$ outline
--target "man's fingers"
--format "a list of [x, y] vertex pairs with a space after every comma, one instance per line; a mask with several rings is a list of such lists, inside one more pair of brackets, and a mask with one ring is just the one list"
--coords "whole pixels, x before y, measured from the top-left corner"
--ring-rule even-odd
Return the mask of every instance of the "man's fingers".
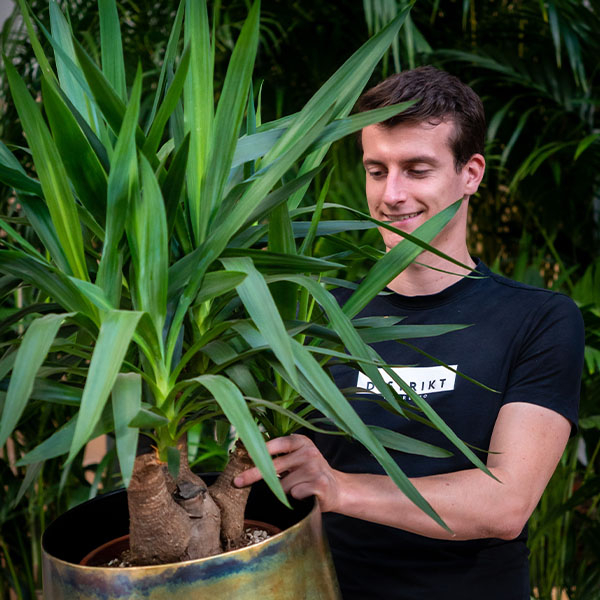
[[243, 472], [234, 478], [233, 482], [236, 487], [245, 487], [254, 483], [263, 478], [260, 472], [257, 467], [253, 467]]
[[[281, 454], [284, 455], [273, 460], [277, 473], [281, 473], [286, 471], [291, 467], [296, 466], [297, 461], [292, 458], [290, 454], [299, 449], [307, 443], [310, 443], [308, 439], [301, 435], [294, 434], [279, 438], [268, 441], [266, 445], [269, 452], [272, 456]], [[252, 484], [263, 478], [257, 467], [253, 467], [236, 476], [233, 482], [236, 487], [244, 487]]]

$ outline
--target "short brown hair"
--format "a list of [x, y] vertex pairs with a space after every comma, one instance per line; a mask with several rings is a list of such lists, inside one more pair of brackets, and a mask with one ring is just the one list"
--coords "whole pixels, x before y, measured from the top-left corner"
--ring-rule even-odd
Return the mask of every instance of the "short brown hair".
[[418, 102], [399, 114], [379, 124], [389, 129], [400, 123], [411, 123], [428, 122], [434, 125], [446, 120], [454, 122], [454, 132], [450, 140], [450, 147], [454, 157], [455, 168], [458, 172], [475, 153], [483, 154], [486, 128], [483, 106], [480, 98], [471, 88], [460, 81], [457, 77], [431, 66], [424, 66], [392, 75], [366, 92], [359, 98], [356, 108], [358, 113], [403, 102], [418, 99]]

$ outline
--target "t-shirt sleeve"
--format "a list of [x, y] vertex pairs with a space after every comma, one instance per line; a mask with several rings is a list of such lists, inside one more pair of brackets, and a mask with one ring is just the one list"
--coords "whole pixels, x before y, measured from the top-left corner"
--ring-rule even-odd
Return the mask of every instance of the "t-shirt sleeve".
[[519, 353], [515, 358], [502, 404], [513, 402], [527, 402], [548, 408], [566, 417], [572, 424], [572, 434], [577, 428], [581, 375], [583, 366], [585, 339], [584, 327], [582, 315], [575, 303], [567, 296], [560, 294], [551, 294], [543, 304], [532, 311], [522, 328], [523, 340]]

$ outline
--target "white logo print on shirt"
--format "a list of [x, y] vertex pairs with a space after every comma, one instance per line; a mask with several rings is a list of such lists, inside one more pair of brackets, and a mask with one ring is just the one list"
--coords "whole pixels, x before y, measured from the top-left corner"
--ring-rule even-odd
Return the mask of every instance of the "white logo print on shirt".
[[[421, 395], [427, 395], [432, 393], [445, 392], [454, 390], [455, 385], [456, 373], [442, 366], [437, 366], [433, 367], [396, 367], [391, 369], [417, 393]], [[360, 371], [358, 375], [357, 387], [363, 389], [358, 393], [380, 394], [372, 380]], [[386, 382], [398, 393], [403, 395], [403, 391], [397, 383], [391, 379], [384, 369], [379, 369], [380, 373]], [[458, 365], [448, 365], [453, 369], [458, 369]]]

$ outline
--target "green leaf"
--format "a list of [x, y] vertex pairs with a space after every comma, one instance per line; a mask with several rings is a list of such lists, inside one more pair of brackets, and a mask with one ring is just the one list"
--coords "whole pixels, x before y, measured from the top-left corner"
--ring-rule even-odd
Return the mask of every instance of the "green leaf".
[[301, 376], [299, 390], [303, 397], [322, 413], [330, 419], [343, 431], [351, 433], [353, 437], [367, 448], [407, 498], [445, 529], [449, 531], [447, 526], [430, 505], [420, 494], [368, 427], [360, 418], [335, 384], [311, 355], [308, 349], [292, 339], [293, 350]]
[[179, 476], [181, 455], [179, 449], [171, 446], [168, 446], [166, 450], [167, 452], [167, 457], [168, 471], [172, 478], [176, 480]]
[[9, 436], [13, 431], [26, 406], [31, 394], [37, 372], [45, 359], [57, 333], [64, 320], [73, 314], [49, 314], [34, 320], [29, 326], [26, 331], [16, 357], [4, 405], [0, 427], [0, 447], [4, 446]]
[[72, 277], [69, 277], [70, 280], [86, 298], [101, 310], [110, 310], [116, 308], [116, 306], [112, 304], [102, 288], [95, 284], [89, 282], [85, 282]]
[[469, 327], [470, 325], [455, 324], [441, 325], [404, 325], [372, 328], [358, 329], [358, 332], [363, 341], [370, 344], [382, 341], [434, 337]]
[[190, 133], [190, 146], [188, 168], [187, 172], [190, 216], [194, 238], [197, 243], [203, 240], [205, 232], [202, 225], [203, 219], [206, 227], [208, 215], [202, 216], [203, 209], [201, 196], [202, 180], [206, 173], [211, 145], [214, 115], [213, 78], [213, 52], [211, 47], [206, 0], [186, 0], [185, 29], [185, 44], [190, 46], [191, 52], [190, 72], [184, 87], [184, 104], [186, 131]]
[[222, 196], [230, 170], [247, 101], [259, 38], [259, 3], [255, 1], [244, 23], [230, 60], [215, 116], [213, 137], [206, 175], [203, 197], [203, 212], [204, 218], [201, 227], [206, 228], [208, 224], [206, 217], [211, 214]]
[[52, 258], [57, 268], [64, 272], [70, 271], [66, 255], [61, 245], [48, 208], [41, 198], [21, 195], [19, 199], [23, 207], [23, 210], [29, 223], [42, 242], [44, 247]]
[[185, 258], [188, 265], [194, 267], [190, 272], [190, 280], [180, 297], [168, 335], [166, 356], [170, 362], [173, 355], [173, 351], [183, 322], [184, 316], [199, 290], [204, 276], [209, 266], [225, 248], [228, 242], [264, 198], [279, 179], [294, 163], [320, 132], [330, 118], [330, 110], [315, 125], [311, 130], [306, 132], [302, 139], [273, 165], [257, 179], [253, 180], [243, 195], [230, 212], [228, 218], [220, 223], [210, 235], [208, 239]]
[[142, 390], [141, 375], [134, 373], [120, 373], [117, 377], [112, 392], [112, 405], [115, 430], [116, 447], [122, 476], [125, 487], [128, 487], [133, 470], [138, 441], [139, 429], [130, 427], [130, 423], [140, 410]]
[[[267, 163], [273, 161], [298, 142], [307, 130], [313, 127], [332, 106], [335, 117], [347, 116], [370, 77], [375, 67], [397, 34], [404, 21], [409, 13], [410, 4], [401, 13], [375, 36], [371, 38], [343, 64], [309, 101], [295, 118], [289, 128], [263, 160]], [[306, 165], [307, 170], [313, 168], [315, 164]], [[321, 161], [319, 156], [316, 160]]]
[[339, 306], [335, 298], [318, 283], [307, 277], [296, 276], [287, 278], [307, 288], [312, 295], [326, 312], [331, 322], [333, 330], [339, 335], [348, 351], [355, 357], [365, 373], [373, 382], [390, 405], [394, 407], [398, 413], [404, 414], [402, 409], [391, 390], [387, 386], [380, 372], [372, 363], [372, 358], [377, 356], [375, 352], [366, 345], [353, 325], [350, 319]]
[[44, 464], [42, 461], [37, 463], [33, 463], [27, 466], [26, 473], [13, 504], [13, 506], [17, 506], [29, 488], [35, 481], [38, 477], [42, 470]]
[[[32, 450], [23, 457], [17, 461], [16, 466], [22, 466], [50, 459], [64, 454], [68, 452], [71, 445], [76, 425], [77, 417], [72, 417], [69, 422]], [[105, 410], [89, 438], [93, 439], [110, 431], [112, 427], [112, 416]]]
[[497, 479], [489, 470], [485, 464], [475, 455], [471, 449], [467, 447], [449, 427], [445, 423], [433, 408], [418, 394], [390, 367], [383, 367], [388, 374], [423, 412], [427, 417], [445, 437], [451, 441], [457, 449], [461, 451], [475, 466], [493, 478]]
[[167, 45], [153, 104], [148, 120], [147, 126], [145, 130], [147, 135], [150, 127], [154, 120], [159, 102], [161, 97], [165, 81], [167, 74], [171, 74], [177, 51], [177, 47], [180, 36], [183, 19], [184, 9], [185, 3], [181, 1], [178, 8]]
[[317, 258], [280, 253], [271, 252], [264, 250], [260, 250], [240, 248], [233, 248], [224, 250], [221, 256], [226, 257], [249, 257], [257, 268], [264, 273], [318, 273], [342, 268], [343, 264]]
[[78, 388], [48, 379], [37, 378], [34, 383], [33, 389], [31, 395], [31, 399], [39, 400], [70, 406], [80, 406], [82, 390]]
[[50, 0], [49, 9], [52, 37], [55, 42], [55, 61], [59, 80], [61, 88], [72, 104], [89, 124], [94, 120], [89, 116], [94, 114], [93, 109], [86, 96], [80, 82], [72, 71], [76, 59], [71, 29], [55, 0]]
[[265, 481], [282, 503], [289, 507], [288, 501], [282, 488], [262, 435], [239, 389], [229, 380], [224, 377], [216, 375], [203, 375], [192, 380], [206, 387], [213, 396], [223, 411], [226, 417], [236, 430], [251, 458], [260, 471]]
[[53, 268], [20, 252], [4, 251], [0, 253], [0, 272], [13, 275], [21, 280], [29, 283], [36, 288], [40, 289], [63, 307], [66, 311], [79, 312], [85, 314], [91, 318], [95, 318], [96, 314], [92, 307], [68, 278], [59, 270]]
[[12, 238], [16, 242], [33, 255], [40, 260], [44, 261], [44, 257], [24, 238], [11, 226], [7, 222], [0, 218], [0, 226], [4, 231], [8, 238]]
[[154, 429], [158, 427], [166, 425], [169, 423], [169, 419], [158, 411], [156, 408], [145, 408], [142, 404], [142, 406], [128, 424], [129, 427], [143, 429]]
[[142, 313], [116, 310], [105, 313], [91, 361], [82, 397], [81, 405], [68, 459], [70, 463], [84, 445], [88, 442], [95, 427], [99, 420], [118, 373]]
[[35, 165], [55, 229], [68, 261], [71, 273], [80, 279], [88, 280], [87, 268], [85, 262], [80, 224], [75, 201], [68, 180], [62, 159], [38, 108], [23, 82], [10, 62], [5, 59], [5, 67], [14, 101], [31, 149]]
[[324, 203], [328, 193], [333, 172], [331, 169], [321, 189], [313, 215], [311, 220], [309, 229], [304, 237], [304, 240], [299, 250], [299, 254], [303, 255], [307, 254], [312, 256], [313, 248], [313, 244], [316, 237]]
[[217, 297], [223, 296], [234, 289], [243, 282], [246, 277], [246, 273], [231, 271], [214, 271], [206, 274], [201, 288], [196, 299], [196, 304], [200, 304]]
[[48, 83], [46, 79], [42, 79], [42, 88], [44, 100], [44, 105], [56, 144], [57, 149], [63, 159], [65, 169], [81, 202], [89, 211], [99, 223], [104, 223], [106, 211], [107, 176], [97, 156], [73, 115], [65, 104], [53, 85]]
[[190, 59], [190, 51], [188, 46], [184, 52], [174, 78], [161, 105], [149, 131], [143, 150], [146, 155], [150, 155], [155, 153], [159, 145], [166, 124], [169, 118], [175, 109], [180, 99], [184, 84], [187, 76]]
[[285, 128], [281, 127], [265, 131], [258, 132], [251, 135], [246, 135], [238, 139], [235, 151], [232, 160], [231, 168], [256, 160], [267, 153], [285, 132]]
[[[248, 216], [242, 228], [262, 219], [270, 214], [279, 205], [287, 201], [290, 196], [296, 191], [304, 186], [309, 184], [315, 176], [321, 170], [321, 166], [316, 169], [297, 177], [281, 186], [269, 194], [265, 196]], [[231, 245], [240, 245], [237, 237], [232, 240]]]
[[272, 296], [264, 279], [255, 268], [251, 260], [247, 258], [228, 258], [220, 260], [227, 270], [246, 273], [247, 277], [236, 288], [241, 299], [257, 327], [289, 375], [292, 381], [296, 381], [296, 371], [289, 336], [282, 321]]
[[[17, 0], [23, 19], [27, 29], [31, 45], [38, 63], [44, 76], [50, 79], [56, 78], [51, 68], [50, 64], [36, 35], [31, 18], [30, 12], [25, 0]], [[7, 62], [5, 58], [5, 64]]]
[[[122, 124], [126, 110], [126, 104], [117, 93], [103, 74], [79, 43], [75, 40], [75, 52], [80, 65], [97, 105], [108, 124], [112, 129], [115, 134], [121, 130]], [[145, 141], [144, 133], [136, 122], [135, 137], [137, 146], [143, 148]]]
[[17, 461], [17, 466], [22, 466], [47, 460], [59, 456], [68, 452], [74, 433], [76, 422], [76, 418], [72, 418], [67, 424], [63, 426], [26, 455]]
[[591, 145], [595, 142], [600, 139], [600, 133], [594, 133], [589, 135], [580, 141], [576, 149], [574, 156], [574, 160], [577, 160], [582, 153]]
[[135, 276], [134, 284], [137, 309], [148, 313], [154, 322], [158, 338], [161, 338], [166, 315], [168, 258], [167, 223], [163, 200], [158, 183], [148, 162], [143, 155], [140, 155], [141, 179], [142, 194], [134, 194], [127, 227], [127, 234]]
[[96, 282], [105, 292], [111, 303], [116, 306], [119, 304], [122, 282], [122, 265], [123, 257], [119, 247], [129, 214], [130, 205], [133, 201], [133, 196], [138, 192], [138, 172], [135, 142], [135, 132], [138, 120], [141, 91], [141, 72], [138, 70], [132, 91], [132, 96], [122, 121], [122, 125], [114, 152], [108, 181], [107, 202], [106, 236]]
[[583, 429], [600, 429], [600, 415], [595, 415], [590, 417], [579, 419], [579, 426]]
[[[417, 101], [412, 101], [364, 112], [348, 117], [334, 121], [326, 127], [321, 136], [314, 142], [313, 146], [309, 149], [310, 153], [303, 163], [299, 171], [300, 175], [310, 171], [320, 164], [328, 151], [332, 143], [371, 124], [381, 122], [396, 115], [415, 103]], [[289, 204], [290, 208], [297, 208], [306, 192], [307, 186], [293, 194]], [[342, 115], [346, 115], [352, 106], [348, 106], [342, 111]]]
[[[270, 216], [269, 227], [268, 248], [270, 251], [282, 254], [286, 256], [293, 256], [297, 254], [297, 251], [293, 234], [291, 220], [289, 214], [287, 203], [283, 203], [271, 212]], [[294, 284], [287, 281], [281, 281], [273, 284], [271, 290], [279, 313], [284, 320], [295, 318], [297, 299], [297, 288]]]
[[98, 0], [98, 10], [100, 23], [101, 51], [102, 66], [104, 74], [122, 100], [126, 101], [126, 89], [125, 72], [121, 34], [119, 23], [119, 17], [115, 0]]
[[382, 445], [387, 448], [406, 453], [435, 458], [446, 458], [453, 455], [452, 453], [444, 449], [385, 428], [370, 425], [369, 428]]
[[5, 144], [0, 141], [0, 181], [24, 193], [42, 196], [42, 189], [38, 181], [28, 176], [19, 162], [10, 151]]
[[185, 188], [185, 175], [189, 153], [189, 135], [187, 135], [178, 149], [174, 156], [166, 176], [161, 184], [161, 189], [165, 204], [169, 237], [171, 236], [177, 217], [177, 213], [182, 193]]
[[[423, 242], [431, 242], [455, 215], [462, 200], [454, 203], [439, 213], [435, 215], [422, 225], [411, 235], [401, 232], [405, 238], [381, 258], [374, 266], [343, 307], [344, 312], [351, 317], [359, 313], [389, 282], [406, 268], [423, 250]], [[415, 244], [416, 241], [421, 241], [419, 245]], [[431, 251], [431, 247], [427, 245], [427, 249]]]

